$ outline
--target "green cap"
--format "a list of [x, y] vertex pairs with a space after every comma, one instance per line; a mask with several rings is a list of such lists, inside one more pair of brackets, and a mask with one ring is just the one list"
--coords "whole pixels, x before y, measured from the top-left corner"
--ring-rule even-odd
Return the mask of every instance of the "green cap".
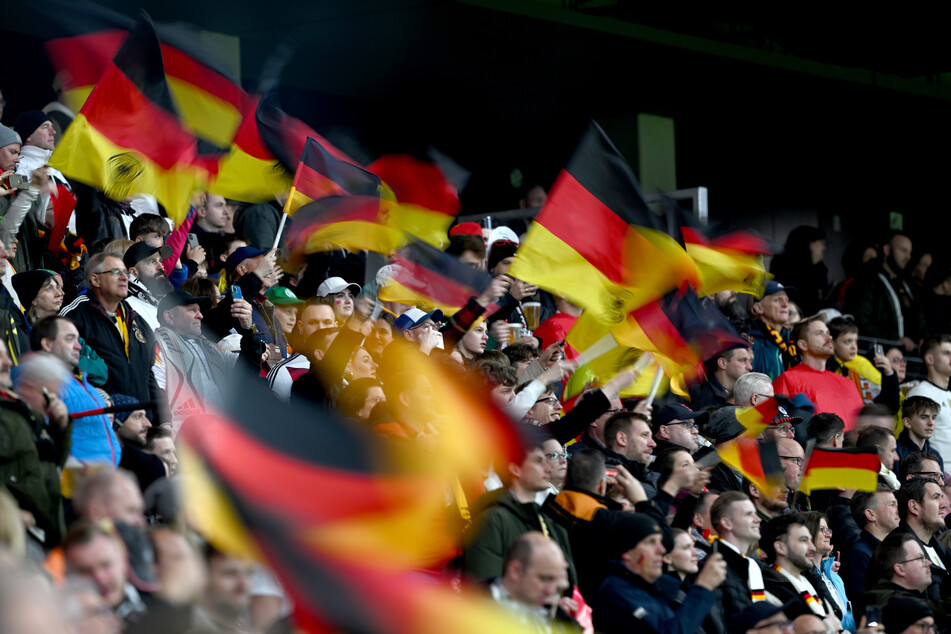
[[264, 295], [274, 304], [279, 305], [295, 305], [305, 303], [304, 300], [299, 299], [290, 289], [280, 286], [269, 288]]

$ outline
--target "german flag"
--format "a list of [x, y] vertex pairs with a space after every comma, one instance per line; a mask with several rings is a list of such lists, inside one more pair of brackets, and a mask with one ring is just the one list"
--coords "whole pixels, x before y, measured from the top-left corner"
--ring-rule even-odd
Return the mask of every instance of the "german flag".
[[[657, 360], [668, 377], [693, 372], [704, 361], [732, 347], [748, 345], [722, 313], [710, 302], [701, 301], [690, 287], [668, 293], [660, 300], [650, 302], [630, 312], [624, 321], [610, 330], [620, 344], [638, 349], [657, 353]], [[582, 315], [578, 323], [593, 324]]]
[[248, 100], [245, 112], [229, 151], [221, 160], [215, 180], [209, 189], [211, 193], [243, 202], [258, 203], [273, 200], [288, 191], [292, 184], [292, 176], [266, 146], [260, 132], [256, 114], [260, 104], [260, 97], [253, 97]]
[[762, 256], [776, 253], [775, 245], [751, 231], [717, 232], [708, 227], [703, 227], [695, 215], [688, 212], [666, 197], [664, 201], [669, 223], [673, 225], [673, 232], [695, 264], [701, 281], [696, 290], [701, 297], [727, 290], [748, 293], [761, 297], [764, 292], [767, 275]]
[[[209, 146], [223, 151], [229, 147], [239, 125], [248, 98], [236, 79], [218, 60], [214, 53], [198, 45], [199, 33], [179, 25], [161, 25], [156, 27], [160, 39], [167, 81], [182, 119], [192, 132]], [[50, 59], [59, 76], [67, 103], [75, 112], [80, 110], [94, 87], [105, 72], [134, 25], [134, 21], [123, 15], [82, 0], [67, 3], [53, 0], [35, 4], [43, 7], [43, 16], [53, 24], [54, 37], [45, 44]]]
[[770, 440], [759, 441], [753, 437], [744, 434], [717, 448], [717, 452], [724, 463], [740, 472], [747, 479], [764, 492], [771, 491], [784, 484], [783, 468], [779, 458], [775, 442]]
[[164, 206], [169, 216], [179, 224], [188, 211], [190, 198], [195, 191], [206, 186], [210, 177], [211, 166], [199, 157], [196, 138], [182, 127], [165, 77], [159, 40], [150, 21], [143, 19], [136, 24], [54, 152], [50, 164], [69, 177], [104, 191], [111, 199], [123, 201], [136, 194], [152, 194]]
[[464, 306], [471, 297], [481, 295], [493, 280], [489, 275], [462, 263], [425, 242], [414, 239], [399, 252], [395, 260], [398, 266], [394, 279], [379, 290], [379, 299], [386, 301], [393, 301], [421, 307], [438, 308], [448, 315], [452, 315]]
[[873, 448], [859, 447], [835, 449], [814, 448], [807, 460], [800, 485], [800, 491], [807, 495], [816, 490], [845, 488], [863, 491], [874, 491], [878, 483], [878, 475], [882, 462]]
[[295, 214], [293, 223], [286, 231], [286, 244], [294, 254], [306, 254], [343, 249], [354, 252], [366, 250], [389, 255], [406, 243], [406, 236], [402, 231], [390, 227], [385, 221], [387, 211], [395, 204], [372, 196], [328, 196], [303, 206]]
[[697, 284], [697, 271], [683, 248], [661, 229], [645, 203], [637, 179], [619, 152], [593, 121], [566, 167], [558, 176], [547, 201], [533, 223], [519, 249], [510, 271], [513, 276], [559, 294], [585, 309], [589, 316], [608, 324], [621, 324], [630, 311], [645, 305], [688, 283]]
[[291, 216], [302, 206], [324, 197], [354, 195], [358, 196], [379, 197], [381, 193], [381, 182], [379, 177], [352, 162], [340, 160], [315, 139], [308, 138], [298, 165], [289, 197], [284, 207], [284, 212]]
[[387, 221], [392, 227], [400, 229], [439, 248], [445, 248], [448, 244], [448, 229], [461, 209], [457, 189], [449, 183], [439, 166], [432, 162], [423, 160], [407, 155], [392, 154], [381, 157], [368, 166], [368, 170], [380, 177], [399, 204], [391, 210]]

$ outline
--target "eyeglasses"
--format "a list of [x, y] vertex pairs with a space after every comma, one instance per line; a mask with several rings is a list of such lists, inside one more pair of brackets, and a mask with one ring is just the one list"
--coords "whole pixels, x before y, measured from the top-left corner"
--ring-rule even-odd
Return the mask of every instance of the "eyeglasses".
[[563, 461], [567, 462], [568, 456], [567, 452], [561, 453], [552, 452], [544, 453], [545, 458], [552, 462], [559, 461]]
[[619, 408], [621, 409], [610, 409], [605, 411], [605, 414], [611, 414], [628, 411], [623, 408]]
[[680, 421], [676, 422], [665, 423], [665, 426], [670, 426], [683, 425], [694, 430], [699, 430], [698, 424], [692, 421]]
[[788, 424], [780, 424], [778, 425], [771, 425], [767, 428], [775, 431], [780, 434], [787, 434], [793, 431], [793, 427]]
[[930, 567], [931, 563], [930, 559], [925, 555], [923, 554], [918, 557], [898, 562], [902, 564], [915, 562], [919, 562], [919, 561], [925, 565]]
[[95, 274], [99, 274], [110, 275], [115, 277], [128, 276], [130, 272], [126, 269], [110, 269], [112, 270], [101, 271]]
[[779, 456], [780, 459], [788, 460], [793, 462], [799, 466], [802, 467], [804, 463], [804, 458], [800, 457], [788, 456]]
[[553, 396], [549, 397], [536, 400], [536, 404], [547, 403], [552, 406], [556, 406], [559, 402], [557, 398]]
[[833, 533], [832, 529], [828, 527], [824, 527], [820, 526], [817, 531], [822, 534], [827, 536], [831, 536]]
[[917, 472], [909, 472], [913, 475], [934, 479], [940, 483], [944, 483], [945, 478], [943, 473], [939, 472], [924, 472], [921, 471]]
[[422, 324], [415, 326], [409, 329], [412, 330], [417, 329], [426, 331], [427, 330], [435, 330], [437, 329], [436, 325], [430, 322], [427, 322]]

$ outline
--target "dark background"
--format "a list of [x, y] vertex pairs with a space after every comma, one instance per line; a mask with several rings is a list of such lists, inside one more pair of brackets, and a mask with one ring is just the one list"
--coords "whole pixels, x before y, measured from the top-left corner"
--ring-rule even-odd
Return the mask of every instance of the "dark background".
[[[240, 72], [244, 88], [254, 91], [265, 59], [285, 37], [296, 42], [297, 52], [282, 78], [281, 101], [287, 111], [305, 120], [358, 160], [369, 161], [386, 152], [438, 147], [473, 174], [462, 196], [466, 214], [515, 208], [521, 195], [510, 183], [511, 170], [519, 168], [528, 182], [550, 185], [588, 119], [634, 122], [638, 112], [674, 118], [678, 188], [709, 187], [710, 216], [736, 227], [752, 227], [781, 242], [797, 224], [819, 224], [829, 232], [828, 265], [837, 279], [842, 248], [854, 238], [882, 236], [889, 228], [889, 212], [900, 211], [917, 249], [941, 249], [946, 229], [950, 81], [943, 23], [930, 15], [857, 13], [825, 8], [821, 14], [773, 9], [746, 13], [730, 8], [645, 7], [628, 1], [496, 0], [469, 1], [353, 0], [298, 1], [144, 0], [140, 3], [106, 0], [102, 4], [133, 17], [141, 6], [158, 22], [180, 21], [240, 38]], [[43, 51], [44, 21], [13, 18], [0, 26], [8, 55], [0, 85], [8, 102], [3, 121], [9, 125], [20, 111], [40, 107], [52, 98], [52, 71]], [[620, 147], [629, 156], [636, 156], [636, 147]]]

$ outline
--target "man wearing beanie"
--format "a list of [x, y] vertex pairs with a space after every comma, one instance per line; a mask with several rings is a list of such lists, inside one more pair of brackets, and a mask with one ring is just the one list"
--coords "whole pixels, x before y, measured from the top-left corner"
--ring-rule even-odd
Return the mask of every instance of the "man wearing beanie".
[[720, 553], [713, 553], [707, 557], [694, 585], [690, 587], [680, 607], [675, 610], [671, 605], [679, 590], [679, 580], [663, 574], [663, 559], [667, 551], [662, 542], [662, 529], [655, 519], [641, 513], [625, 513], [613, 526], [608, 537], [609, 546], [615, 559], [609, 564], [609, 573], [593, 601], [594, 626], [597, 631], [607, 634], [636, 631], [646, 625], [647, 631], [666, 632], [696, 632], [717, 600], [716, 590], [726, 578], [726, 565]]
[[910, 597], [895, 597], [888, 602], [883, 609], [882, 618], [886, 634], [928, 634], [936, 632], [934, 615], [930, 607], [922, 600]]
[[[144, 408], [114, 413], [113, 427], [122, 448], [119, 467], [128, 470], [136, 476], [140, 489], [144, 492], [154, 481], [167, 475], [167, 469], [159, 456], [144, 451], [148, 431], [152, 426]], [[133, 406], [140, 404], [138, 400], [123, 394], [113, 393], [111, 397], [115, 406]]]

